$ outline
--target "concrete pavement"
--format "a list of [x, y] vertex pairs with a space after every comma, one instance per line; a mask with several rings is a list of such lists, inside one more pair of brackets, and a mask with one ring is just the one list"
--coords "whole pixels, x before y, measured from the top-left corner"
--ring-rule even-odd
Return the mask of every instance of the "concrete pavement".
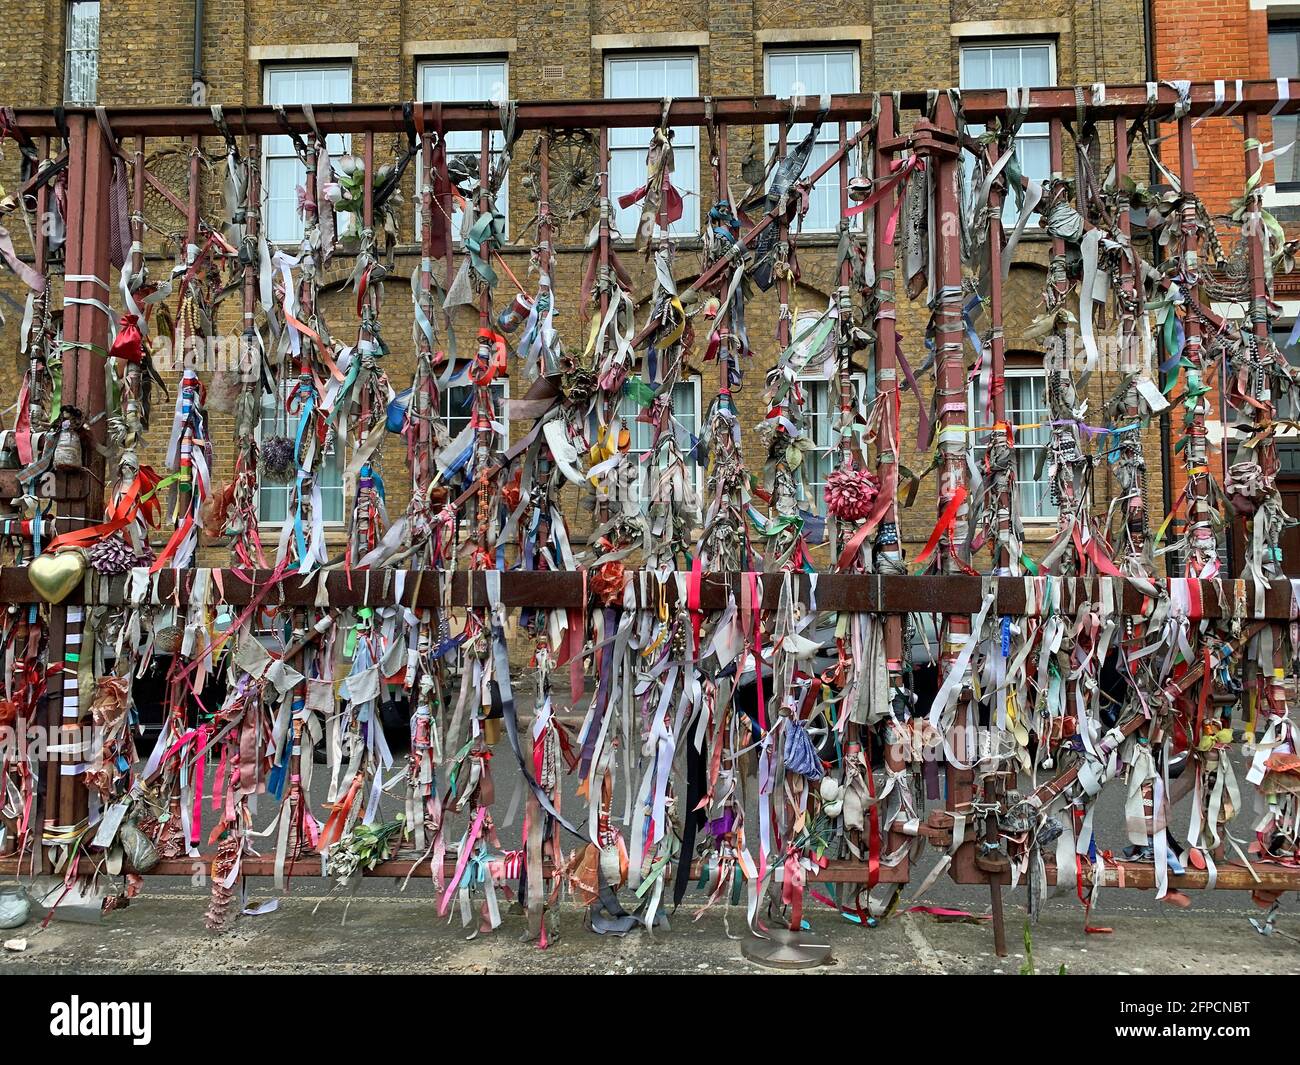
[[[313, 974], [350, 973], [718, 974], [770, 972], [742, 959], [740, 937], [745, 931], [743, 910], [708, 911], [698, 921], [699, 907], [685, 906], [672, 916], [671, 929], [651, 937], [640, 931], [621, 939], [588, 933], [573, 902], [562, 905], [560, 936], [545, 952], [520, 940], [525, 918], [509, 914], [498, 932], [468, 939], [458, 920], [439, 919], [427, 885], [413, 883], [404, 895], [385, 884], [346, 905], [335, 897], [323, 902], [325, 881], [298, 881], [273, 913], [240, 919], [232, 932], [215, 936], [204, 929], [205, 892], [179, 891], [145, 895], [95, 925], [53, 923], [43, 932], [35, 921], [2, 937], [26, 937], [26, 952], [0, 951], [0, 974], [221, 973]], [[1066, 974], [1300, 974], [1300, 944], [1280, 936], [1260, 937], [1246, 919], [1257, 911], [1238, 893], [1233, 909], [1148, 912], [1131, 904], [1131, 893], [1113, 892], [1093, 922], [1114, 928], [1109, 936], [1084, 933], [1081, 908], [1065, 896], [1052, 900], [1031, 934], [1035, 968], [1038, 975]], [[819, 907], [809, 912], [815, 931], [830, 938], [836, 963], [816, 974], [1018, 974], [1025, 962], [1022, 910], [1007, 913], [1011, 956], [996, 959], [988, 922], [942, 921], [923, 914], [902, 914], [868, 931]], [[1293, 909], [1278, 920], [1278, 928], [1300, 937], [1300, 917]], [[272, 897], [266, 885], [250, 901]]]

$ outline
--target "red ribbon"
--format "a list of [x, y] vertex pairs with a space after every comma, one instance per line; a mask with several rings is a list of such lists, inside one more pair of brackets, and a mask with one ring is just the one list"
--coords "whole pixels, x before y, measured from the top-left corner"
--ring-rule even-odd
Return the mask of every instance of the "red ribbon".
[[48, 552], [65, 547], [78, 546], [95, 542], [122, 529], [142, 513], [149, 525], [156, 525], [160, 506], [153, 495], [160, 478], [151, 467], [145, 466], [140, 469], [131, 485], [111, 511], [107, 522], [58, 536], [44, 548]]
[[[683, 197], [673, 186], [667, 172], [663, 178], [663, 198], [658, 219], [670, 224], [680, 219], [685, 211]], [[644, 185], [632, 192], [619, 197], [619, 207], [625, 209], [643, 200], [648, 191], [648, 185]]]
[[918, 574], [933, 553], [941, 540], [954, 525], [960, 509], [967, 497], [968, 491], [965, 485], [959, 485], [950, 499], [923, 550], [916, 560]]

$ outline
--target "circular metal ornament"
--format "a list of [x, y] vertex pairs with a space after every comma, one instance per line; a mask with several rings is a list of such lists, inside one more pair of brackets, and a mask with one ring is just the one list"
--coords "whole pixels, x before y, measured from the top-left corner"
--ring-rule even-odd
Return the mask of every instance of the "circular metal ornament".
[[[550, 215], [554, 221], [571, 222], [593, 210], [599, 198], [599, 155], [595, 135], [587, 129], [548, 130], [548, 187], [544, 193]], [[525, 170], [524, 185], [532, 202], [539, 202], [541, 137], [539, 137], [531, 160]]]

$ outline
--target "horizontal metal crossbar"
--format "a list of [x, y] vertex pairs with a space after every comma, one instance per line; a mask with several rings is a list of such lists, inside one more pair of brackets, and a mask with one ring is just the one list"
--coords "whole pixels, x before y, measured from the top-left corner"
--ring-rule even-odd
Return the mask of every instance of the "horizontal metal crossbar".
[[[663, 117], [663, 100], [576, 100], [523, 102], [518, 105], [515, 129], [628, 128], [651, 126]], [[813, 96], [793, 107], [790, 100], [768, 97], [674, 98], [668, 116], [672, 125], [749, 125], [812, 120], [820, 111], [819, 100]], [[107, 111], [116, 136], [221, 135], [209, 109], [181, 107], [119, 107]], [[1103, 98], [1097, 100], [1089, 86], [1082, 89], [1089, 119], [1171, 117], [1180, 100], [1178, 91], [1168, 84], [1154, 85], [1106, 85]], [[313, 116], [322, 133], [398, 132], [406, 128], [402, 104], [320, 105]], [[481, 103], [413, 104], [431, 115], [436, 107], [443, 131], [499, 129], [499, 109], [487, 100]], [[1073, 119], [1079, 114], [1079, 100], [1074, 87], [1031, 88], [1029, 114], [1031, 120]], [[226, 109], [223, 121], [236, 135], [271, 135], [285, 132], [275, 109], [265, 106]], [[982, 121], [1006, 114], [1007, 93], [997, 90], [962, 90], [962, 108], [969, 121]], [[1270, 111], [1278, 104], [1278, 86], [1275, 80], [1244, 81], [1235, 113]], [[863, 121], [871, 116], [872, 94], [833, 95], [826, 116], [827, 121]], [[1188, 115], [1196, 117], [1224, 109], [1211, 82], [1192, 83], [1183, 101]], [[55, 115], [46, 109], [17, 108], [18, 126], [30, 136], [58, 136], [60, 131]], [[902, 111], [925, 111], [930, 96], [925, 92], [902, 92], [897, 96]], [[1300, 80], [1294, 80], [1277, 113], [1300, 113]], [[69, 108], [65, 116], [93, 113], [91, 109]]]
[[[1111, 601], [1116, 613], [1149, 617], [1158, 601], [1171, 598], [1186, 605], [1185, 617], [1219, 619], [1290, 620], [1296, 617], [1292, 582], [1280, 579], [1263, 586], [1262, 607], [1254, 584], [1243, 580], [1149, 579], [925, 575], [789, 574], [796, 601], [819, 610], [895, 614], [914, 613], [977, 614], [990, 591], [997, 595], [989, 613], [1001, 615], [1077, 614], [1086, 604]], [[290, 573], [274, 588], [271, 570], [161, 570], [150, 593], [161, 602], [189, 601], [191, 591], [204, 573], [212, 580], [210, 601], [308, 607], [325, 600], [333, 607], [399, 605], [430, 608], [443, 604], [473, 607], [490, 606], [486, 573], [400, 570], [322, 571], [305, 578]], [[725, 607], [730, 594], [740, 603], [750, 574], [702, 574], [697, 604], [690, 604], [688, 571], [663, 574], [637, 569], [627, 575], [638, 607], [659, 605], [661, 592], [667, 605], [714, 611]], [[507, 608], [585, 609], [591, 603], [585, 571], [523, 571], [499, 573], [500, 603]], [[126, 577], [112, 577], [72, 594], [68, 601], [121, 605], [128, 601]], [[0, 593], [7, 602], [32, 602], [38, 599], [23, 569], [0, 571]], [[786, 574], [754, 574], [761, 592], [753, 606], [773, 610], [779, 605]], [[442, 581], [450, 579], [449, 596], [442, 596]], [[1041, 604], [1058, 602], [1056, 610]]]

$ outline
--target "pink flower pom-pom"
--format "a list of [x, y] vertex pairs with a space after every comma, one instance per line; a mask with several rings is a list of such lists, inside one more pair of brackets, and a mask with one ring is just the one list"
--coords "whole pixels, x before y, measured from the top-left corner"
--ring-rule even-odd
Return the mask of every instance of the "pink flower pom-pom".
[[856, 521], [866, 518], [870, 513], [879, 491], [879, 482], [876, 476], [867, 471], [851, 467], [830, 473], [825, 488], [825, 497], [829, 515], [844, 521]]

